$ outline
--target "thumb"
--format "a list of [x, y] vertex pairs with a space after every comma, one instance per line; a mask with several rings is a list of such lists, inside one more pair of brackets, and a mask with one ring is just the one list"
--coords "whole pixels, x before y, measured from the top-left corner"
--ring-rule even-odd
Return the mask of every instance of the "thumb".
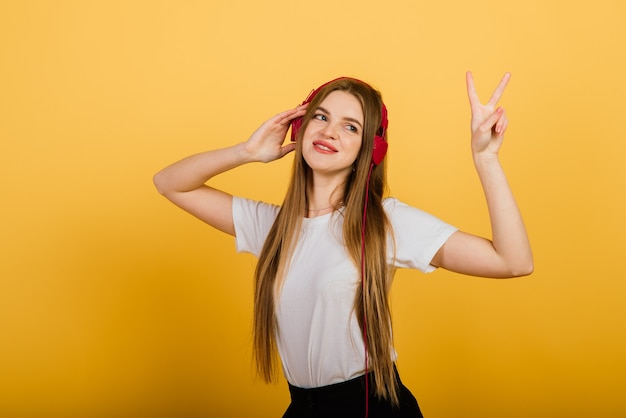
[[501, 108], [497, 108], [478, 128], [480, 131], [487, 132], [491, 131], [493, 127], [498, 121], [502, 115], [503, 113], [503, 109]]
[[284, 157], [286, 155], [291, 152], [295, 151], [296, 147], [296, 144], [294, 143], [289, 143], [281, 148], [280, 158]]

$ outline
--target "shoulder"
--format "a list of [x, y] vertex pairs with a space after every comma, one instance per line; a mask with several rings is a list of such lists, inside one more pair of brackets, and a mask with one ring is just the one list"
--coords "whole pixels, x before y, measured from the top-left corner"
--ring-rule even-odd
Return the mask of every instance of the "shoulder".
[[390, 218], [407, 215], [410, 216], [411, 214], [415, 216], [425, 214], [427, 213], [415, 207], [411, 206], [396, 198], [392, 197], [388, 197], [383, 200], [383, 207], [386, 213]]
[[424, 229], [455, 229], [442, 220], [430, 213], [423, 210], [407, 204], [397, 198], [390, 197], [383, 199], [383, 207], [395, 231], [415, 228]]
[[257, 220], [262, 219], [271, 220], [275, 219], [280, 209], [280, 206], [264, 202], [241, 197], [233, 196], [233, 216], [238, 219], [244, 218]]
[[247, 252], [258, 256], [260, 253], [269, 232], [273, 224], [280, 209], [279, 206], [240, 197], [233, 197], [233, 220], [235, 232], [237, 252]]
[[388, 198], [384, 198], [382, 203], [384, 208], [385, 212], [389, 213], [394, 211], [394, 210], [398, 204], [403, 205], [405, 204], [401, 202], [401, 201], [394, 197], [386, 197]]

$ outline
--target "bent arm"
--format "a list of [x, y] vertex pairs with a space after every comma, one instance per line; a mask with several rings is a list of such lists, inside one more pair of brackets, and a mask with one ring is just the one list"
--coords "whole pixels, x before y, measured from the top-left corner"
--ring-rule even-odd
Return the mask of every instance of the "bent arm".
[[491, 224], [492, 234], [491, 240], [460, 231], [453, 234], [441, 248], [433, 259], [432, 264], [452, 271], [475, 276], [498, 278], [518, 277], [531, 274], [533, 270], [533, 259], [530, 244], [522, 217], [497, 156], [490, 158], [485, 158], [478, 156], [474, 159], [476, 167], [485, 195]]
[[186, 211], [219, 230], [234, 236], [235, 232], [232, 215], [232, 195], [222, 191], [206, 185], [205, 183], [214, 176], [244, 164], [254, 161], [253, 157], [246, 151], [244, 142], [230, 147], [205, 152], [190, 156], [167, 167], [157, 173], [154, 177], [154, 183], [158, 191], [169, 200]]
[[481, 104], [476, 92], [472, 75], [469, 71], [466, 75], [468, 94], [472, 113], [471, 128], [472, 133], [471, 142], [473, 159], [486, 199], [491, 224], [492, 234], [491, 240], [463, 232], [457, 232], [451, 236], [434, 257], [431, 264], [457, 272], [476, 276], [500, 278], [521, 276], [531, 274], [534, 268], [531, 248], [524, 223], [519, 209], [500, 163], [498, 155], [508, 123], [504, 110], [496, 106], [510, 78], [510, 74], [505, 74], [486, 105]]
[[159, 171], [154, 177], [153, 181], [158, 191], [172, 202], [186, 211], [219, 230], [234, 236], [235, 232], [232, 214], [232, 195], [204, 184], [215, 176], [250, 162], [269, 162], [279, 159], [295, 149], [295, 144], [282, 145], [287, 131], [292, 120], [305, 114], [306, 106], [299, 107], [279, 113], [262, 124], [247, 141], [228, 147], [196, 154], [183, 159]]

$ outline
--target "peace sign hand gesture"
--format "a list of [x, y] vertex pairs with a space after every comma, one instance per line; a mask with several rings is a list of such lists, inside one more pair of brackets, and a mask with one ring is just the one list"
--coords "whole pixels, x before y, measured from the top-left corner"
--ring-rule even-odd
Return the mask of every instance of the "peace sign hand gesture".
[[510, 73], [505, 73], [486, 105], [481, 103], [476, 92], [472, 73], [468, 71], [466, 75], [467, 91], [472, 114], [471, 121], [471, 130], [472, 134], [471, 141], [472, 151], [474, 155], [483, 154], [488, 154], [497, 155], [503, 140], [504, 133], [508, 125], [508, 121], [504, 109], [496, 106], [502, 95], [507, 85], [510, 78]]

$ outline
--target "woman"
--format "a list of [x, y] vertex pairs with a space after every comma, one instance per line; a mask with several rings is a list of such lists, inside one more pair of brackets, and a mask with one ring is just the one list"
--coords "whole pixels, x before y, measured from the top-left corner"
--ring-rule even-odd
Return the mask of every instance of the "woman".
[[[312, 93], [301, 106], [280, 113], [262, 124], [247, 141], [233, 146], [190, 156], [160, 171], [154, 179], [157, 190], [174, 203], [214, 227], [236, 237], [237, 250], [253, 253], [259, 257], [255, 278], [254, 317], [254, 346], [259, 374], [268, 382], [276, 376], [275, 354], [278, 350], [293, 401], [283, 417], [321, 416], [326, 417], [422, 417], [415, 398], [402, 383], [394, 364], [396, 356], [392, 343], [388, 296], [395, 267], [415, 268], [427, 273], [439, 267], [465, 274], [487, 277], [512, 277], [530, 274], [533, 268], [531, 251], [524, 224], [497, 157], [508, 122], [504, 110], [496, 106], [511, 76], [505, 75], [486, 105], [479, 103], [471, 73], [467, 73], [467, 88], [472, 112], [471, 147], [475, 164], [487, 201], [493, 236], [491, 240], [463, 232], [434, 217], [392, 198], [384, 198], [387, 111], [379, 93], [362, 81], [345, 77], [326, 83]], [[232, 196], [205, 184], [211, 177], [250, 162], [271, 162], [295, 151], [291, 182], [281, 207]], [[283, 143], [292, 122], [292, 143]]]

